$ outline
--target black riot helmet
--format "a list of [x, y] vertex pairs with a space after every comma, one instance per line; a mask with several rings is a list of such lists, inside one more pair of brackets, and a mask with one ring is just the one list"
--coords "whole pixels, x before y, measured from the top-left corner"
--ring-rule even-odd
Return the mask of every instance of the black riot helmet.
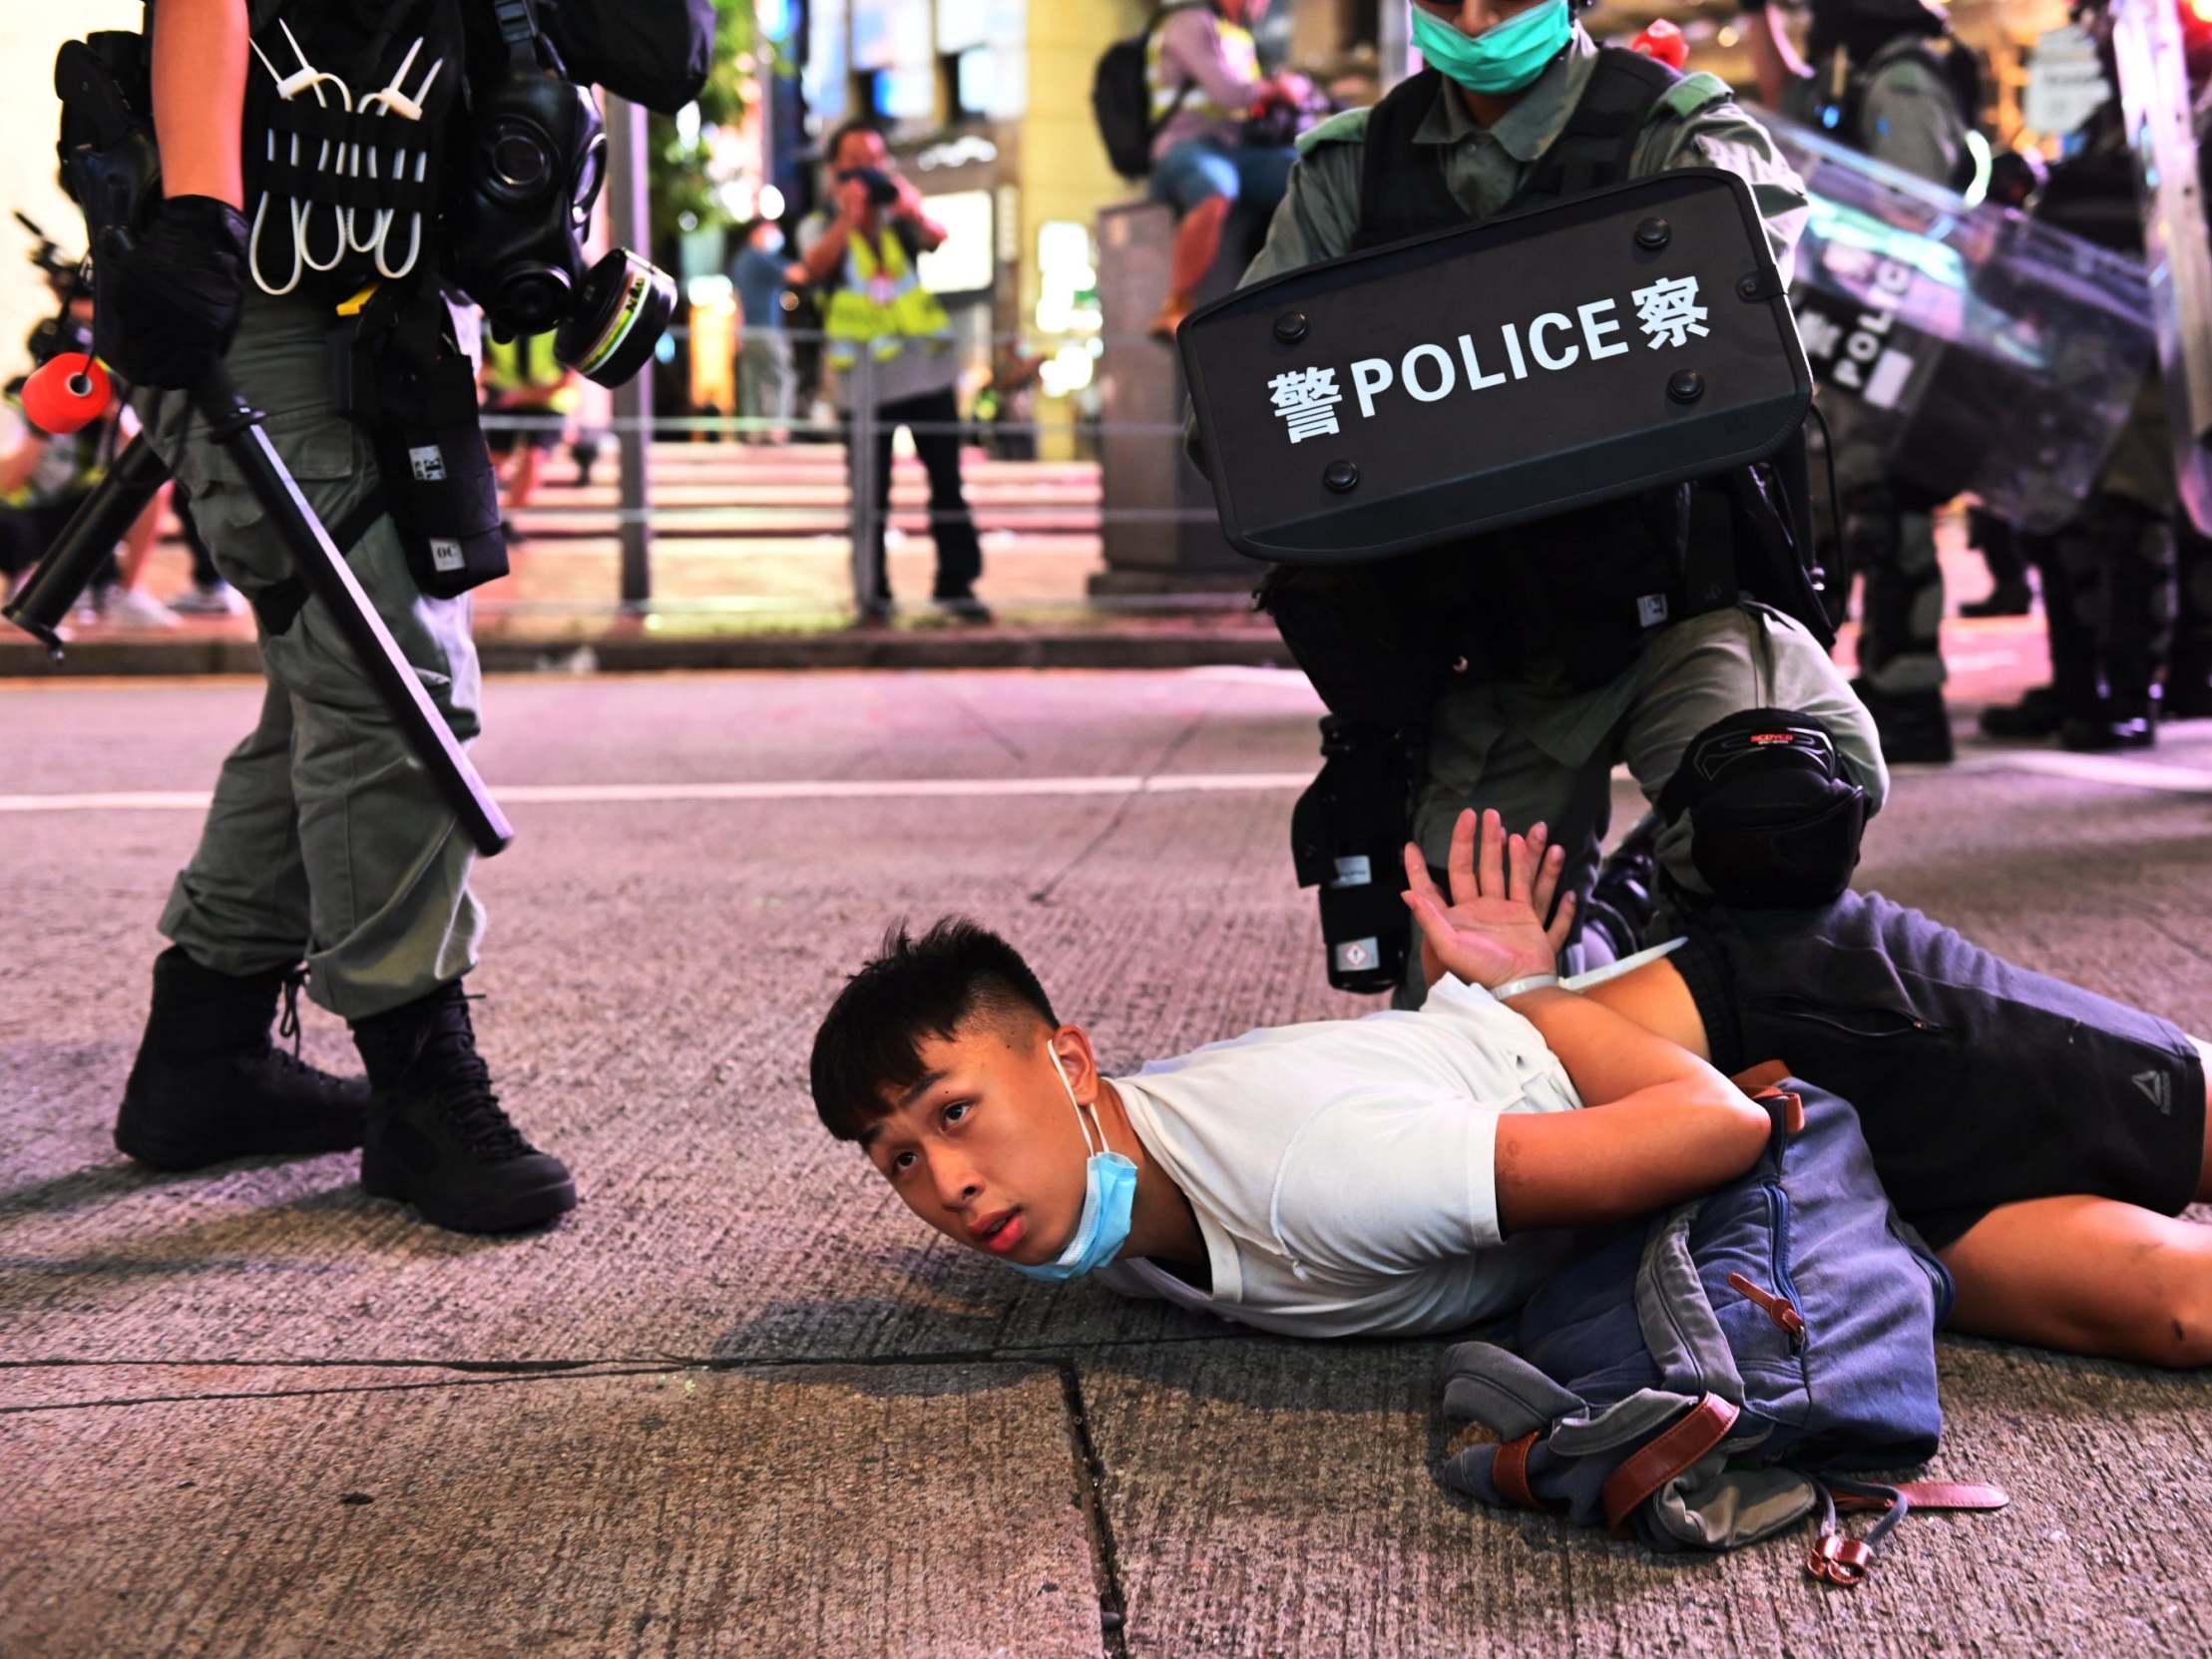
[[1947, 9], [1931, 0], [1811, 0], [1811, 27], [1808, 40], [1808, 55], [1818, 61], [1841, 49], [1853, 65], [1859, 65], [1901, 34], [1932, 37], [1950, 33]]

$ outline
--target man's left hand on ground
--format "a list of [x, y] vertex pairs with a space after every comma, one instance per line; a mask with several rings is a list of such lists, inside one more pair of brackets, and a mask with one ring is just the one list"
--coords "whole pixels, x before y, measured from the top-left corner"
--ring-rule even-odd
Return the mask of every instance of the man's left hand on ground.
[[1448, 857], [1449, 903], [1437, 889], [1418, 846], [1409, 843], [1404, 852], [1410, 890], [1403, 896], [1420, 924], [1425, 979], [1432, 984], [1447, 971], [1466, 982], [1490, 987], [1531, 975], [1552, 972], [1571, 925], [1574, 895], [1562, 898], [1548, 929], [1543, 920], [1552, 907], [1564, 861], [1564, 848], [1547, 845], [1548, 830], [1540, 821], [1525, 834], [1508, 835], [1499, 812], [1468, 809], [1456, 821]]

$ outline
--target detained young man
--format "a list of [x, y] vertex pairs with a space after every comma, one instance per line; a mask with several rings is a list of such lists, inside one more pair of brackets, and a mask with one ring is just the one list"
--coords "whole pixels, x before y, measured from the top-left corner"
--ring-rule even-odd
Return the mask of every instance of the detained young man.
[[[1445, 898], [1412, 847], [1406, 864], [1431, 992], [1421, 1009], [1255, 1031], [1108, 1080], [1083, 1028], [1063, 1022], [1015, 950], [973, 923], [948, 918], [917, 942], [899, 931], [838, 997], [815, 1037], [810, 1083], [824, 1126], [858, 1145], [917, 1217], [956, 1241], [1043, 1280], [1082, 1276], [1286, 1335], [1421, 1335], [1460, 1329], [1516, 1307], [1566, 1248], [1559, 1229], [1627, 1220], [1709, 1191], [1750, 1167], [1767, 1141], [1770, 1120], [1722, 1072], [1773, 1058], [1856, 1104], [1890, 1195], [1957, 1277], [1956, 1330], [2170, 1366], [2212, 1365], [2212, 1229], [2175, 1218], [2186, 1203], [2209, 1199], [2205, 1046], [2164, 1022], [2005, 964], [1878, 895], [1850, 893], [1820, 913], [1697, 921], [1673, 954], [1577, 992], [1550, 980], [1573, 903], [1554, 900], [1562, 850], [1468, 811], [1454, 830]], [[1782, 1039], [1818, 1054], [1749, 1052], [1745, 1044]], [[1807, 983], [1836, 986], [1840, 1001], [1805, 994]]]

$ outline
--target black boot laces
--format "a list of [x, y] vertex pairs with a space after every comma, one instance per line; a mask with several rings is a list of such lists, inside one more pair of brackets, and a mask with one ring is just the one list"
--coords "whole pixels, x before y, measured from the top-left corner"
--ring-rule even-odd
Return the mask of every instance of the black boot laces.
[[276, 1035], [279, 1040], [289, 1037], [292, 1045], [290, 1058], [297, 1063], [300, 1053], [301, 1030], [298, 1012], [298, 997], [307, 977], [308, 970], [303, 964], [286, 972], [282, 978], [283, 1007], [277, 1024]]
[[465, 1146], [475, 1154], [494, 1160], [531, 1155], [536, 1150], [501, 1107], [488, 1065], [477, 1052], [465, 1021], [454, 1030], [434, 1036], [416, 1062], [427, 1071], [425, 1093], [443, 1112]]
[[[276, 1018], [276, 1041], [267, 1047], [267, 1063], [300, 1077], [326, 1094], [344, 1084], [308, 1063], [298, 1053], [298, 992], [307, 982], [307, 964], [286, 968], [283, 977], [283, 1010]], [[287, 1037], [292, 1040], [292, 1049], [287, 1052], [277, 1046]]]

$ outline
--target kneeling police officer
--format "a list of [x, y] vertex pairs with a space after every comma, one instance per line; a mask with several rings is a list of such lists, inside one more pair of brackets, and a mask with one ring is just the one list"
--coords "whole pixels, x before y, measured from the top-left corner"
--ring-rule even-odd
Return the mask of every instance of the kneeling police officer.
[[[482, 688], [465, 591], [507, 570], [496, 496], [475, 411], [473, 374], [439, 289], [443, 276], [523, 315], [581, 294], [578, 234], [603, 140], [588, 89], [568, 81], [529, 0], [161, 0], [151, 17], [151, 101], [165, 196], [130, 241], [101, 256], [100, 348], [136, 386], [147, 437], [191, 496], [195, 518], [224, 578], [253, 604], [267, 687], [258, 725], [225, 759], [198, 849], [178, 877], [159, 925], [173, 944], [155, 962], [153, 1006], [115, 1129], [122, 1150], [161, 1170], [361, 1146], [363, 1185], [450, 1229], [499, 1232], [549, 1222], [577, 1201], [568, 1168], [530, 1143], [503, 1110], [476, 1042], [462, 983], [477, 961], [485, 914], [469, 885], [477, 853], [321, 597], [305, 588], [277, 528], [191, 394], [220, 364], [265, 418], [264, 430], [455, 738], [477, 735]], [[350, 1023], [367, 1079], [325, 1075], [271, 1044], [280, 998], [292, 1027], [302, 980], [315, 1001]], [[462, 135], [473, 118], [498, 152], [503, 198], [470, 196]]]
[[[1444, 864], [1455, 818], [1469, 804], [1498, 809], [1512, 826], [1544, 820], [1568, 859], [1565, 885], [1586, 894], [1610, 812], [1609, 771], [1623, 760], [1660, 814], [1655, 855], [1682, 890], [1750, 903], [1820, 903], [1843, 889], [1857, 860], [1860, 828], [1886, 796], [1887, 775], [1872, 721], [1817, 637], [1796, 618], [1753, 598], [1741, 505], [1765, 486], [1730, 492], [1700, 480], [1491, 533], [1315, 581], [1287, 566], [1271, 574], [1261, 598], [1337, 717], [1391, 728], [1411, 752], [1413, 833], [1432, 866]], [[1747, 182], [1784, 278], [1808, 207], [1801, 182], [1714, 76], [1680, 74], [1634, 52], [1596, 46], [1562, 0], [1413, 0], [1413, 38], [1429, 65], [1372, 108], [1345, 112], [1303, 137], [1286, 199], [1244, 283], [1352, 252], [1560, 201], [1679, 167], [1723, 168]], [[1439, 621], [1456, 635], [1433, 678], [1420, 665]], [[1419, 952], [1408, 952], [1403, 995], [1420, 995]], [[1605, 959], [1597, 939], [1585, 934], [1583, 967]]]

